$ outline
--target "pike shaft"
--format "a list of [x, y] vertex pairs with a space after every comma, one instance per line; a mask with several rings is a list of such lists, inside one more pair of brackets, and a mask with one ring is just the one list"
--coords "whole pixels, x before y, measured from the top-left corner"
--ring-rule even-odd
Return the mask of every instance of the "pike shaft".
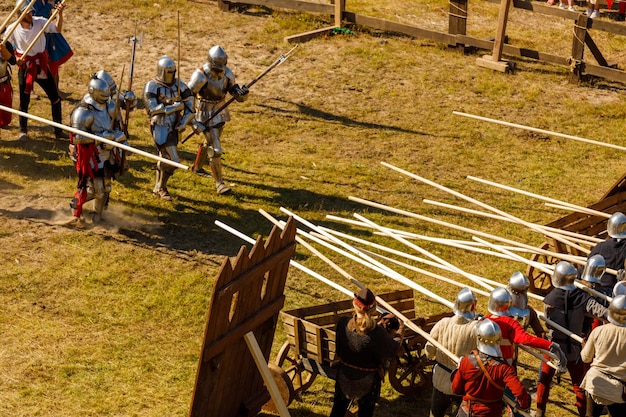
[[74, 133], [121, 149], [144, 156], [157, 161], [186, 170], [189, 170], [188, 166], [163, 158], [117, 142], [103, 138], [99, 136], [68, 126], [20, 111], [6, 106], [0, 105], [0, 110], [6, 111], [14, 114], [47, 124], [48, 125]]

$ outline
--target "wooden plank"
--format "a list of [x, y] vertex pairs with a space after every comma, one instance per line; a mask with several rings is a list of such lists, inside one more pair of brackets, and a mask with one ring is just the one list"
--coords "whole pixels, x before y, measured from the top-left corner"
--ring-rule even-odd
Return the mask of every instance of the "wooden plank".
[[342, 23], [343, 12], [345, 11], [345, 4], [346, 0], [334, 0], [335, 5], [334, 16], [334, 22], [336, 27], [341, 27]]
[[493, 56], [489, 55], [484, 55], [483, 57], [477, 58], [475, 62], [478, 66], [494, 70], [505, 73], [511, 72], [514, 68], [514, 63], [510, 61], [506, 61], [502, 60], [495, 61]]
[[585, 38], [585, 43], [592, 54], [600, 66], [605, 67], [609, 66], [606, 60], [594, 41], [593, 41], [592, 37], [588, 34]]
[[361, 15], [347, 11], [344, 14], [344, 20], [354, 24], [365, 26], [375, 29], [426, 39], [450, 45], [456, 43], [455, 35], [422, 28], [416, 26], [404, 24], [383, 19]]

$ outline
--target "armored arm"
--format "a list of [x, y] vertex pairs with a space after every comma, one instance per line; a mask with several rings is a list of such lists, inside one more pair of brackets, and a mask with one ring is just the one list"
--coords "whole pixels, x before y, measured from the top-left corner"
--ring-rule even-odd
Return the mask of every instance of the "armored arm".
[[[71, 114], [70, 119], [71, 126], [77, 129], [84, 131], [89, 132], [94, 120], [93, 114], [87, 109], [79, 106]], [[95, 140], [79, 134], [73, 135], [73, 144], [87, 144], [94, 143]]]
[[193, 120], [195, 115], [194, 106], [194, 97], [191, 91], [185, 83], [181, 82], [180, 86], [181, 90], [181, 94], [180, 94], [183, 106], [183, 113], [180, 119], [180, 121], [176, 127], [177, 131], [183, 131], [188, 124]]
[[228, 67], [226, 70], [226, 76], [228, 80], [227, 89], [228, 93], [230, 93], [233, 97], [233, 98], [239, 102], [243, 102], [247, 100], [249, 91], [246, 86], [240, 87], [236, 82], [235, 77], [231, 70]]

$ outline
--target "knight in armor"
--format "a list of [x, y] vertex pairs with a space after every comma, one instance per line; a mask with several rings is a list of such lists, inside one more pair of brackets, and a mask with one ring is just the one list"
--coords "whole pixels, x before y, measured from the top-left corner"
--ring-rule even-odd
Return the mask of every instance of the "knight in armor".
[[[176, 77], [176, 63], [167, 56], [162, 56], [157, 63], [157, 72], [155, 78], [149, 81], [144, 88], [144, 99], [148, 115], [150, 119], [150, 128], [154, 142], [159, 152], [159, 156], [175, 162], [180, 162], [177, 148], [180, 134], [188, 123], [192, 122], [194, 116], [193, 95], [187, 85]], [[168, 201], [172, 200], [167, 187], [167, 182], [174, 172], [176, 168], [170, 165], [157, 162], [156, 179], [153, 193], [163, 199]]]
[[523, 409], [528, 409], [531, 401], [529, 394], [519, 380], [515, 369], [503, 358], [500, 344], [502, 337], [500, 327], [494, 322], [485, 318], [478, 323], [476, 341], [477, 349], [461, 359], [457, 368], [454, 372], [451, 385], [454, 393], [462, 396], [462, 402], [457, 415], [459, 417], [479, 416], [498, 417], [502, 415], [503, 407], [502, 399], [506, 389], [513, 394], [518, 406]]
[[241, 103], [247, 99], [249, 91], [245, 86], [241, 87], [237, 84], [233, 73], [227, 65], [228, 54], [221, 46], [217, 45], [209, 49], [207, 62], [200, 68], [194, 71], [189, 82], [189, 86], [196, 98], [196, 115], [197, 123], [193, 128], [204, 133], [204, 142], [199, 145], [198, 152], [192, 170], [197, 173], [204, 173], [203, 167], [208, 157], [210, 169], [216, 185], [217, 194], [227, 194], [232, 190], [223, 182], [221, 159], [223, 152], [221, 144], [221, 136], [225, 123], [230, 120], [228, 109], [224, 108], [219, 114], [214, 114], [217, 109], [224, 105], [228, 93]]
[[[13, 92], [11, 82], [11, 65], [16, 65], [16, 59], [12, 45], [8, 41], [3, 44], [0, 44], [0, 104], [12, 108], [12, 104]], [[12, 113], [4, 111], [0, 111], [0, 128], [4, 128], [10, 124], [12, 117]]]
[[[545, 314], [548, 319], [581, 337], [590, 332], [592, 317], [607, 319], [607, 308], [593, 297], [574, 285], [578, 272], [574, 266], [566, 261], [561, 261], [556, 265], [551, 280], [553, 288], [544, 299]], [[576, 405], [579, 417], [585, 417], [586, 411], [586, 402], [585, 395], [580, 385], [587, 369], [580, 359], [582, 345], [557, 329], [552, 329], [548, 323], [549, 333], [549, 339], [561, 347], [565, 355], [567, 369], [570, 375], [576, 399]], [[539, 372], [537, 391], [537, 406], [536, 417], [544, 417], [549, 395], [550, 387], [555, 371], [543, 362]], [[600, 265], [586, 266], [583, 281], [599, 281], [604, 270], [602, 261]], [[595, 258], [597, 263], [599, 258]]]
[[[95, 211], [93, 221], [99, 221], [108, 202], [112, 184], [112, 179], [119, 168], [113, 152], [114, 146], [97, 141], [92, 138], [79, 134], [73, 134], [72, 141], [76, 149], [76, 167], [79, 178], [77, 190], [75, 196], [70, 205], [74, 210], [74, 216], [80, 218], [84, 202], [93, 199]], [[88, 87], [88, 93], [70, 115], [70, 122], [72, 127], [115, 142], [126, 144], [126, 134], [115, 124], [116, 114], [115, 105], [111, 99], [110, 89], [107, 83], [93, 74]]]
[[368, 288], [362, 288], [355, 296], [353, 300], [354, 313], [352, 317], [341, 317], [338, 321], [336, 327], [336, 352], [340, 360], [337, 372], [333, 405], [330, 417], [344, 417], [351, 401], [358, 401], [358, 417], [370, 417], [374, 415], [375, 406], [380, 394], [382, 380], [388, 360], [396, 354], [400, 346], [402, 330], [387, 330], [378, 324], [374, 318], [377, 303], [374, 295]]
[[584, 347], [581, 352], [581, 359], [586, 363], [592, 363], [581, 384], [581, 388], [587, 393], [588, 411], [587, 417], [599, 417], [606, 406], [611, 417], [620, 417], [626, 415], [626, 362], [624, 358], [626, 354], [626, 295], [618, 295], [611, 301], [608, 311], [608, 323], [592, 330]]
[[[19, 110], [28, 114], [34, 83], [39, 84], [45, 92], [51, 104], [51, 111], [53, 122], [62, 123], [62, 110], [61, 99], [49, 65], [49, 58], [46, 48], [46, 40], [44, 36], [37, 38], [38, 34], [45, 28], [45, 33], [61, 32], [63, 24], [63, 15], [64, 3], [57, 5], [58, 11], [56, 22], [50, 22], [46, 27], [47, 19], [33, 16], [31, 11], [27, 12], [19, 22], [14, 23], [7, 28], [6, 33], [14, 32], [6, 40], [14, 45], [17, 59], [16, 64], [19, 68], [18, 79], [20, 98]], [[28, 140], [28, 118], [19, 116], [20, 130], [20, 140]], [[60, 139], [67, 139], [68, 135], [59, 128], [55, 128], [55, 138]], [[32, 0], [26, 0], [20, 7], [20, 12], [32, 7]], [[22, 55], [32, 45], [26, 56]]]
[[[476, 308], [477, 298], [469, 288], [464, 288], [457, 294], [453, 308], [454, 315], [450, 317], [444, 317], [433, 326], [430, 332], [430, 336], [444, 347], [457, 356], [468, 356], [476, 347]], [[459, 408], [462, 397], [454, 394], [451, 385], [451, 375], [456, 366], [453, 360], [430, 343], [426, 343], [425, 349], [428, 356], [435, 359], [437, 363], [434, 367], [432, 379], [433, 389], [431, 401], [430, 417], [444, 417], [449, 409], [455, 410]]]

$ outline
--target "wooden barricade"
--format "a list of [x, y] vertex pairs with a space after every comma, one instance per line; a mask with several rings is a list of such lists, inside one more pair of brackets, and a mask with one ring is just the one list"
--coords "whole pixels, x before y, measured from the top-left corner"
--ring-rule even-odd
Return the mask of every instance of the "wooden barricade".
[[[263, 406], [270, 398], [262, 370], [267, 367], [279, 314], [284, 304], [284, 289], [290, 261], [295, 252], [296, 224], [290, 217], [283, 231], [274, 226], [266, 243], [260, 237], [249, 253], [245, 245], [240, 249], [233, 266], [229, 259], [225, 260], [216, 278], [210, 304], [189, 415], [191, 417], [232, 417], [257, 415]], [[255, 349], [263, 355], [263, 366], [259, 366], [258, 355], [255, 359]], [[249, 346], [251, 341], [255, 348]]]
[[[525, 58], [564, 66], [570, 69], [569, 80], [577, 82], [589, 76], [593, 76], [626, 84], [626, 71], [618, 69], [614, 63], [608, 63], [590, 35], [589, 30], [594, 30], [608, 32], [618, 36], [626, 36], [626, 25], [621, 22], [612, 22], [601, 19], [589, 19], [581, 13], [576, 13], [550, 6], [542, 1], [516, 0], [485, 0], [489, 2], [501, 4], [510, 1], [515, 8], [563, 19], [571, 19], [574, 25], [572, 41], [572, 48], [570, 56], [563, 56], [508, 44], [505, 33], [507, 16], [503, 13], [506, 9], [502, 8], [498, 22], [499, 28], [495, 40], [477, 38], [467, 35], [468, 0], [450, 0], [447, 33], [423, 28], [413, 25], [362, 15], [346, 10], [346, 0], [329, 0], [329, 4], [302, 0], [217, 0], [220, 10], [231, 10], [249, 5], [255, 6], [274, 7], [328, 15], [334, 20], [335, 26], [284, 38], [290, 42], [302, 42], [335, 30], [342, 22], [388, 32], [426, 39], [446, 44], [464, 51], [471, 49], [484, 49], [492, 52], [491, 57], [484, 57], [478, 63], [495, 69], [508, 71], [513, 68], [513, 62], [500, 60], [501, 55], [516, 58]], [[585, 46], [595, 59], [584, 60]]]

